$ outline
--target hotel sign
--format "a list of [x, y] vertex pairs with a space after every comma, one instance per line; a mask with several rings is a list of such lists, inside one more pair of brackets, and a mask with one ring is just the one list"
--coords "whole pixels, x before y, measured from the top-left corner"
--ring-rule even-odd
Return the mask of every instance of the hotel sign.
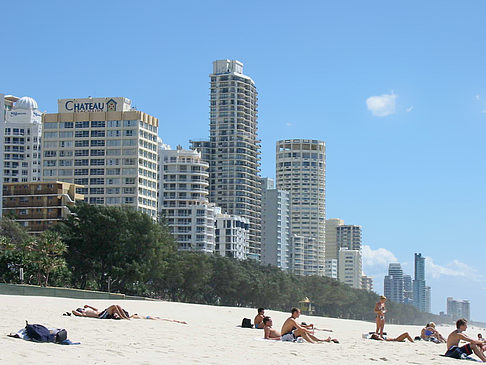
[[131, 101], [128, 99], [121, 97], [116, 97], [112, 98], [97, 98], [75, 99], [58, 99], [58, 112], [63, 113], [90, 112], [97, 112], [120, 111], [127, 111], [131, 109], [130, 107]]

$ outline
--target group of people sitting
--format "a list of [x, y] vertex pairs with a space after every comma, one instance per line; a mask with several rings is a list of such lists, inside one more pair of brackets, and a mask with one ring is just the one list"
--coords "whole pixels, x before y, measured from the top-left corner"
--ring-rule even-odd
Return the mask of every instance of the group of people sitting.
[[72, 314], [78, 317], [85, 317], [103, 319], [124, 319], [128, 320], [133, 319], [142, 319], [159, 320], [173, 322], [183, 324], [188, 324], [184, 321], [169, 319], [147, 315], [141, 316], [136, 313], [131, 315], [119, 305], [112, 305], [100, 312], [97, 308], [87, 304], [82, 307], [72, 310]]
[[272, 318], [264, 315], [264, 308], [259, 308], [258, 313], [255, 318], [254, 321], [255, 328], [264, 330], [264, 338], [270, 340], [277, 340], [295, 342], [306, 341], [310, 343], [330, 342], [339, 343], [338, 339], [333, 339], [329, 337], [325, 339], [319, 339], [314, 334], [315, 329], [313, 324], [299, 323], [297, 321], [302, 311], [298, 308], [292, 308], [290, 317], [286, 319], [286, 320], [282, 326], [281, 331], [278, 331], [273, 328], [273, 323]]

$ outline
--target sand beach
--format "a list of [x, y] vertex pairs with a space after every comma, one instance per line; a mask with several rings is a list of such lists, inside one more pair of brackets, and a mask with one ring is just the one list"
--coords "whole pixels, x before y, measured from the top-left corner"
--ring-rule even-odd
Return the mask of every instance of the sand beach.
[[[319, 317], [301, 316], [302, 321], [313, 323], [319, 328], [333, 329], [332, 336], [340, 339], [340, 344], [326, 343], [319, 344], [297, 343], [263, 340], [263, 330], [237, 328], [244, 316], [253, 320], [256, 309], [224, 307], [157, 301], [115, 301], [131, 313], [136, 313], [186, 321], [187, 325], [169, 322], [143, 319], [137, 320], [105, 320], [64, 316], [61, 313], [89, 304], [102, 309], [115, 302], [103, 300], [91, 300], [87, 303], [78, 299], [0, 295], [0, 364], [35, 364], [58, 363], [73, 365], [78, 364], [269, 364], [375, 364], [379, 363], [412, 364], [453, 364], [461, 361], [440, 357], [446, 350], [445, 344], [438, 345], [422, 341], [414, 343], [379, 342], [362, 338], [362, 334], [374, 330], [374, 324], [369, 322]], [[7, 337], [8, 333], [17, 331], [25, 326], [25, 321], [67, 329], [69, 339], [82, 344], [75, 346], [65, 346], [48, 343], [35, 343]], [[394, 337], [407, 330], [412, 337], [419, 335], [421, 326], [386, 325], [385, 332]], [[278, 329], [289, 314], [266, 309], [266, 315], [273, 317], [274, 327]], [[484, 329], [469, 327], [467, 333], [474, 336], [479, 332], [486, 334]], [[445, 336], [452, 330], [452, 326], [437, 326], [440, 332]], [[315, 331], [317, 336], [328, 336], [328, 332]]]

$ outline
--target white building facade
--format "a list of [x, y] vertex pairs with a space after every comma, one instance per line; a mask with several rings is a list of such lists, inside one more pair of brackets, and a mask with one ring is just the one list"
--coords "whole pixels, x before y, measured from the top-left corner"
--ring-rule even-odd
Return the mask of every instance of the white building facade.
[[240, 216], [222, 213], [221, 208], [216, 207], [215, 232], [215, 252], [220, 255], [226, 257], [231, 257], [240, 260], [245, 260], [249, 257], [250, 249], [250, 223], [248, 219]]
[[[42, 114], [38, 109], [37, 102], [33, 99], [29, 97], [16, 98], [9, 95], [10, 104], [5, 112], [5, 121], [3, 131], [3, 182], [9, 183], [14, 182], [37, 182], [41, 180], [41, 152]], [[15, 100], [15, 104], [11, 106], [12, 100]]]
[[107, 98], [65, 99], [58, 100], [58, 113], [43, 115], [42, 181], [60, 181], [69, 182], [85, 186], [77, 191], [85, 196], [85, 201], [91, 204], [110, 205], [129, 205], [157, 219], [157, 176], [158, 172], [157, 145], [158, 119], [145, 113], [131, 108], [131, 100], [121, 97]]
[[323, 276], [325, 272], [325, 226], [326, 220], [325, 197], [325, 145], [323, 141], [303, 139], [277, 140], [276, 147], [276, 177], [277, 189], [289, 191], [291, 200], [290, 206], [291, 226], [292, 234], [304, 238], [308, 238], [304, 256], [304, 265], [305, 269], [303, 275], [318, 275]]
[[340, 281], [352, 287], [357, 289], [361, 289], [362, 271], [362, 267], [361, 252], [358, 250], [350, 250], [345, 248], [341, 248], [339, 252], [338, 265], [338, 277]]
[[290, 201], [289, 192], [274, 188], [274, 179], [262, 178], [262, 263], [268, 265], [276, 266], [287, 272], [290, 268]]
[[175, 239], [179, 245], [179, 250], [187, 250], [213, 253], [215, 248], [215, 229], [216, 217], [215, 206], [208, 199], [208, 163], [201, 159], [201, 153], [194, 150], [186, 150], [179, 147], [173, 151], [169, 146], [163, 145], [160, 140], [159, 145], [159, 212], [165, 219]]

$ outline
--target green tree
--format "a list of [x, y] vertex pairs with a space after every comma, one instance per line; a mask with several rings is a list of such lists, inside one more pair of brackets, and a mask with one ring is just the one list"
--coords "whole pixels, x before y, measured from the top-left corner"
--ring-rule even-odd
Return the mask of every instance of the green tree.
[[26, 243], [24, 249], [27, 253], [26, 257], [26, 261], [34, 265], [37, 269], [37, 277], [38, 285], [48, 286], [49, 278], [52, 273], [60, 271], [66, 267], [66, 262], [63, 256], [67, 250], [67, 246], [61, 239], [58, 233], [50, 231], [45, 231], [39, 236], [31, 240]]

